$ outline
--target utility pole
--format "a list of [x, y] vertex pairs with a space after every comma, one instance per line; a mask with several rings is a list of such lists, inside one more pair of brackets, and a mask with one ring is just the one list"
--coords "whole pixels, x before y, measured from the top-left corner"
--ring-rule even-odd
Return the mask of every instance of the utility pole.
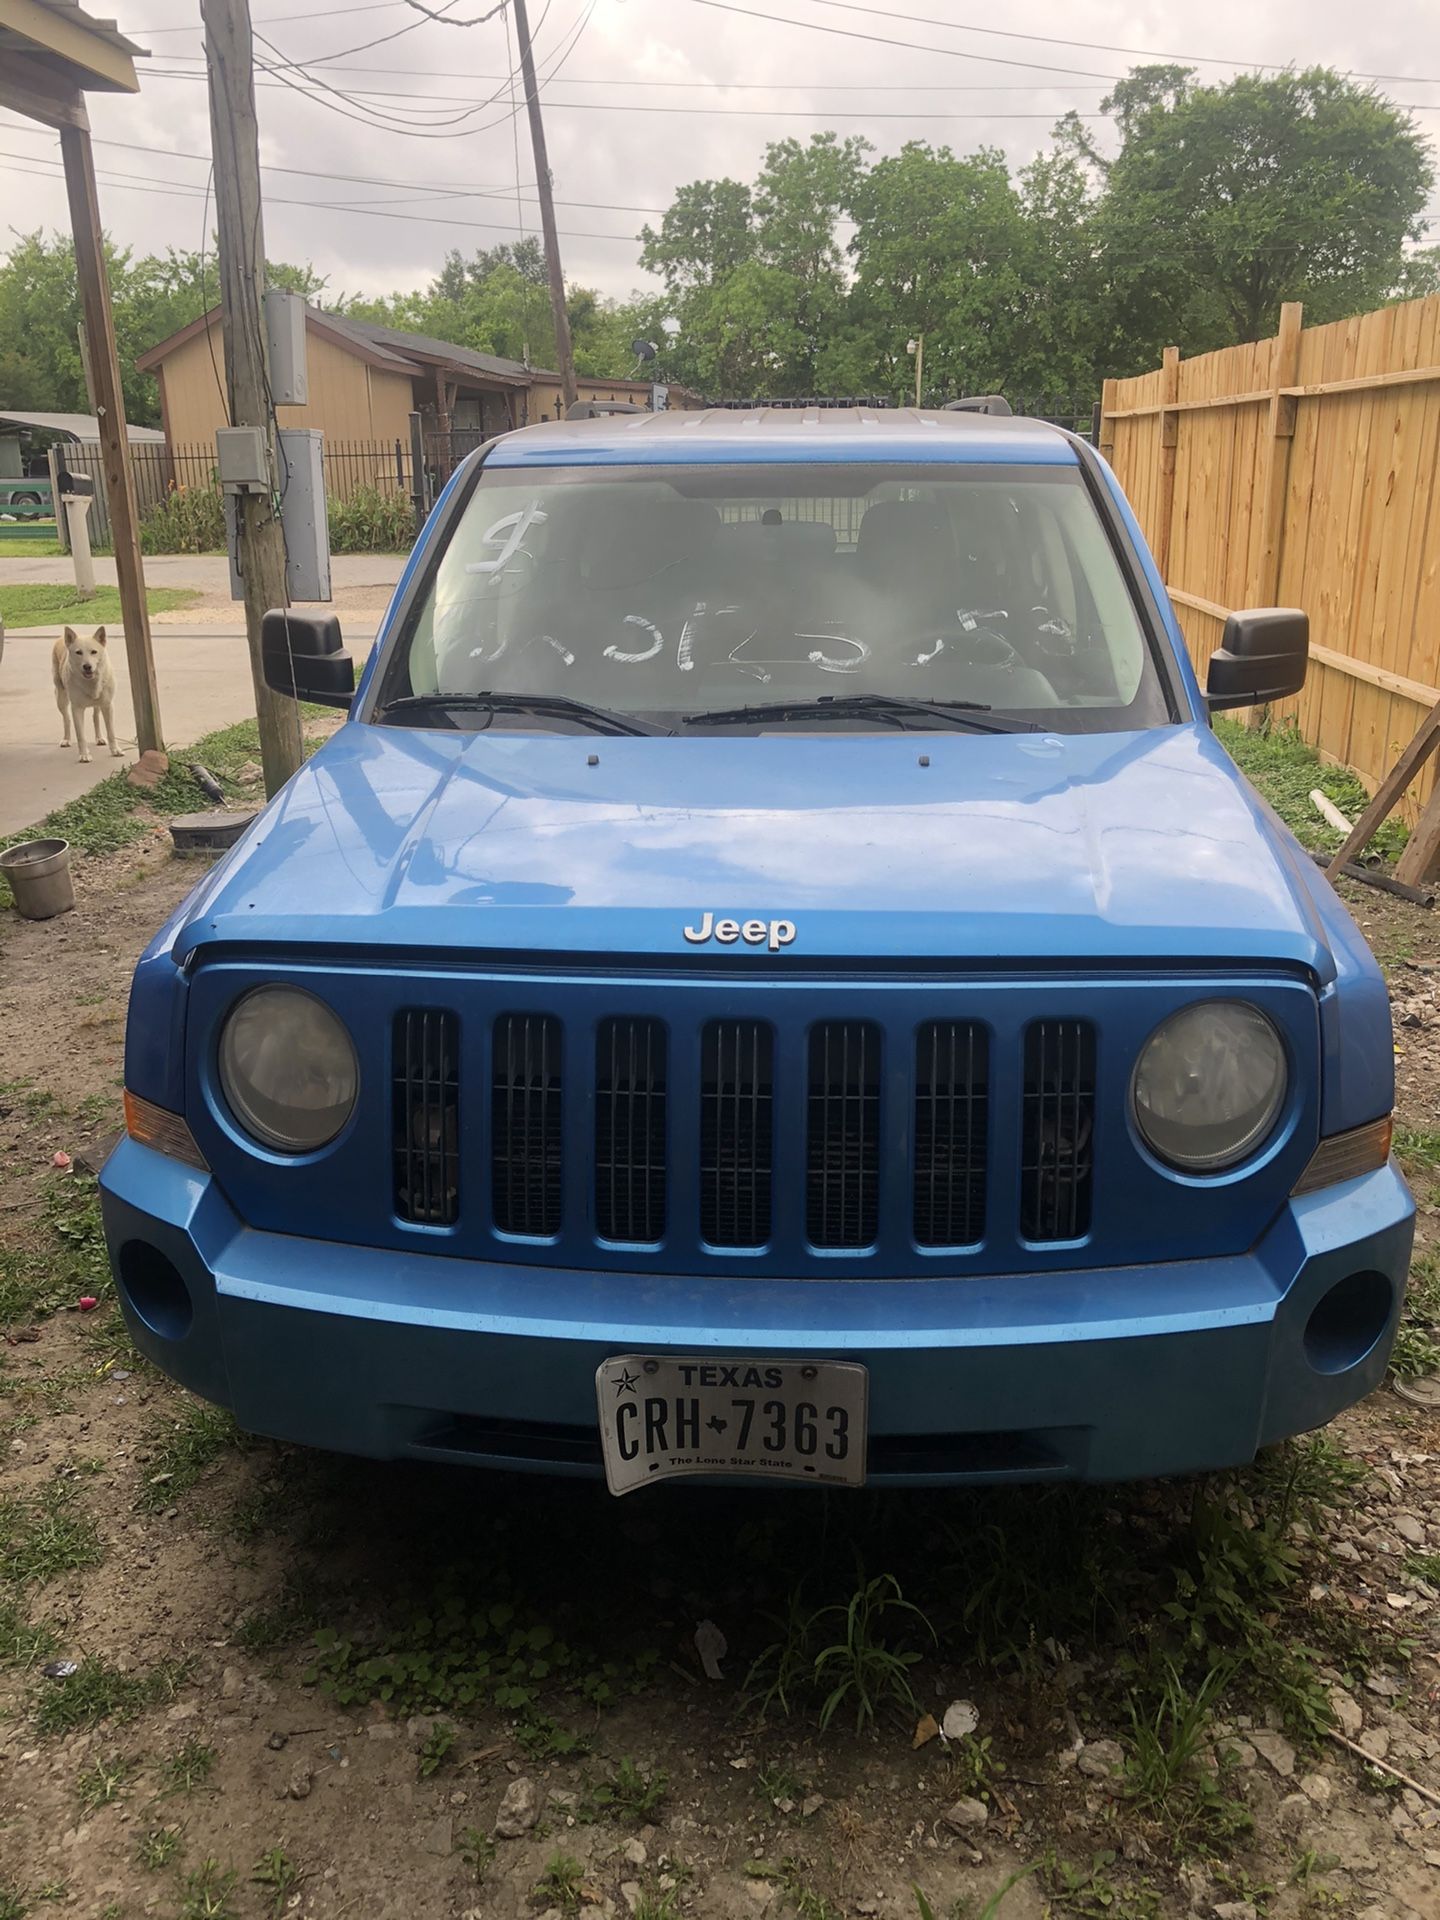
[[200, 0], [208, 72], [222, 323], [230, 424], [263, 430], [270, 484], [266, 492], [235, 495], [237, 544], [265, 786], [271, 797], [299, 768], [303, 759], [298, 703], [266, 687], [261, 658], [261, 621], [267, 609], [288, 605], [285, 544], [278, 510], [278, 457], [268, 375], [262, 303], [265, 281], [265, 260], [253, 70], [253, 44], [248, 0]]
[[565, 304], [565, 296], [541, 108], [537, 86], [525, 0], [512, 0], [531, 135], [554, 325], [562, 406], [567, 410], [578, 398], [570, 330]]

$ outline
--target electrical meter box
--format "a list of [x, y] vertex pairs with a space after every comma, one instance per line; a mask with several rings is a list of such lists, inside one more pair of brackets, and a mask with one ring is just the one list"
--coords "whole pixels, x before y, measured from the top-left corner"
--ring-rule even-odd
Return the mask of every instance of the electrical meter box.
[[270, 493], [271, 484], [265, 434], [263, 428], [226, 426], [216, 430], [217, 465], [222, 491], [225, 495]]
[[[325, 602], [331, 599], [331, 571], [323, 466], [323, 433], [313, 429], [281, 429], [278, 436], [281, 523], [285, 539], [287, 591], [291, 602]], [[235, 497], [227, 491], [224, 502], [232, 600], [244, 598], [242, 579], [237, 562]]]
[[305, 304], [299, 295], [272, 288], [264, 293], [263, 302], [270, 393], [274, 406], [308, 404], [308, 366], [307, 362]]

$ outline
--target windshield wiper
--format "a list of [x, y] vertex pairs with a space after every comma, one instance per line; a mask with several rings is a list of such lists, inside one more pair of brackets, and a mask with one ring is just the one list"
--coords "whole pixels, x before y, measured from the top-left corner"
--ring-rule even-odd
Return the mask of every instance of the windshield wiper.
[[506, 691], [486, 691], [460, 694], [430, 693], [408, 695], [389, 701], [377, 711], [377, 720], [397, 713], [433, 710], [462, 712], [529, 713], [571, 719], [603, 734], [646, 735], [667, 731], [619, 713], [560, 694], [529, 693]]
[[703, 711], [682, 716], [686, 726], [713, 726], [795, 718], [874, 717], [903, 727], [908, 717], [929, 718], [972, 731], [1000, 733], [1038, 730], [1035, 723], [974, 717], [989, 714], [993, 710], [983, 703], [959, 700], [935, 701], [876, 693], [839, 696], [827, 696], [749, 705], [726, 710]]

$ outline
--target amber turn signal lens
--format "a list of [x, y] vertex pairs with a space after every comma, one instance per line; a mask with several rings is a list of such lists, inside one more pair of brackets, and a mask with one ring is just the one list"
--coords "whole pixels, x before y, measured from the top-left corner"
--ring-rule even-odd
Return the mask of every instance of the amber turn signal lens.
[[132, 1139], [156, 1151], [209, 1172], [208, 1164], [182, 1117], [145, 1100], [127, 1089], [124, 1094], [124, 1113], [127, 1132]]
[[1386, 1164], [1391, 1150], [1394, 1116], [1388, 1115], [1382, 1119], [1322, 1140], [1292, 1191], [1297, 1196], [1377, 1170]]

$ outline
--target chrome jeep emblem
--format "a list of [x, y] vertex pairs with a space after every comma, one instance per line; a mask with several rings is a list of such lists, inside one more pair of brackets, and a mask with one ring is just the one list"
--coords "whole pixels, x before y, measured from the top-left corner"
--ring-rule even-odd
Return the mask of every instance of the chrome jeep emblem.
[[684, 938], [691, 944], [703, 944], [713, 940], [721, 944], [733, 944], [739, 941], [754, 947], [765, 946], [773, 953], [793, 943], [796, 937], [796, 926], [786, 919], [748, 919], [742, 922], [731, 919], [716, 919], [712, 912], [702, 914], [699, 927], [683, 927]]

